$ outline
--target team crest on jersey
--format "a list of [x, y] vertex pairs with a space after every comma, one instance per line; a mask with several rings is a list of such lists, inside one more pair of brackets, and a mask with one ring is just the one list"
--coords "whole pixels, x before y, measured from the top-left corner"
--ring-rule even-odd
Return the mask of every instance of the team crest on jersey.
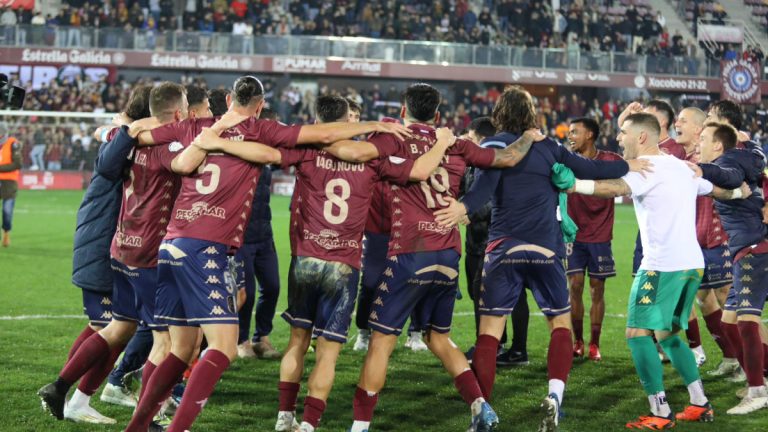
[[112, 318], [112, 313], [109, 311], [105, 311], [101, 314], [100, 318], [107, 320], [111, 320]]
[[218, 255], [219, 253], [215, 246], [210, 246], [204, 250], [204, 253], [208, 255]]
[[216, 260], [211, 260], [209, 259], [203, 267], [205, 269], [219, 269], [219, 265], [214, 261]]
[[110, 299], [111, 298], [106, 297], [102, 297], [100, 304], [105, 305], [111, 305], [112, 303]]
[[739, 293], [739, 294], [743, 294], [748, 295], [752, 293], [751, 289], [748, 287], [744, 287]]
[[221, 282], [219, 278], [215, 275], [209, 275], [206, 281], [206, 284], [221, 284]]
[[199, 201], [192, 204], [192, 209], [177, 209], [176, 214], [176, 219], [186, 220], [191, 222], [197, 219], [201, 216], [208, 216], [220, 219], [226, 219], [226, 211], [223, 207], [211, 206], [206, 202]]
[[212, 290], [208, 297], [206, 298], [210, 299], [215, 300], [220, 300], [224, 298], [222, 294], [217, 290]]
[[217, 305], [213, 307], [209, 315], [224, 315], [226, 312], [219, 306]]
[[184, 147], [180, 142], [176, 141], [173, 142], [168, 145], [168, 150], [171, 152], [177, 152], [183, 149]]

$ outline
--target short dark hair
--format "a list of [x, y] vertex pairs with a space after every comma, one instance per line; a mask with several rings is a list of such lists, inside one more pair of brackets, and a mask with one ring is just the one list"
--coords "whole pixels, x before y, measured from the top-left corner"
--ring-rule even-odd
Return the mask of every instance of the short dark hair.
[[265, 107], [261, 109], [261, 112], [259, 118], [259, 119], [276, 120], [277, 118], [277, 112], [269, 108]]
[[166, 81], [153, 88], [150, 93], [150, 100], [149, 105], [151, 114], [156, 117], [164, 116], [162, 114], [169, 114], [169, 111], [178, 109], [178, 106], [182, 104], [182, 99], [185, 93], [185, 89], [182, 85], [175, 83]]
[[402, 94], [402, 102], [406, 108], [407, 114], [412, 119], [423, 122], [429, 122], [434, 120], [441, 98], [439, 91], [431, 85], [424, 83], [416, 83], [409, 86]]
[[344, 119], [348, 116], [349, 106], [347, 100], [341, 96], [325, 95], [318, 98], [316, 103], [316, 107], [317, 118], [323, 123], [335, 122]]
[[205, 89], [199, 86], [195, 85], [186, 85], [185, 88], [187, 96], [188, 102], [190, 106], [197, 105], [209, 98]]
[[500, 96], [492, 112], [491, 119], [493, 124], [498, 131], [508, 132], [518, 135], [529, 129], [536, 128], [536, 111], [529, 96], [528, 92], [519, 86], [508, 86]]
[[673, 125], [675, 121], [675, 114], [674, 110], [671, 105], [667, 102], [659, 99], [655, 99], [647, 102], [647, 107], [652, 107], [658, 111], [663, 112], [667, 120], [667, 128]]
[[743, 125], [743, 113], [741, 107], [737, 104], [728, 100], [722, 100], [713, 103], [710, 107], [710, 110], [714, 111], [718, 116], [728, 121], [729, 124], [738, 130], [742, 129]]
[[228, 109], [226, 97], [230, 92], [224, 89], [214, 89], [209, 92], [208, 97], [211, 111], [214, 116], [220, 116], [226, 113]]
[[349, 111], [354, 111], [358, 113], [362, 113], [362, 105], [356, 102], [356, 101], [349, 97], [345, 98], [347, 102], [349, 107]]
[[598, 140], [600, 133], [600, 127], [596, 120], [586, 117], [581, 117], [583, 118], [578, 118], [571, 120], [571, 124], [582, 124], [587, 130], [591, 132], [593, 136], [593, 140], [596, 142]]
[[656, 135], [660, 135], [661, 131], [661, 127], [658, 120], [654, 115], [648, 113], [638, 112], [630, 115], [626, 117], [625, 122], [631, 121], [633, 125], [641, 126], [640, 127], [656, 134]]
[[233, 85], [232, 98], [239, 106], [248, 106], [253, 102], [262, 100], [264, 96], [264, 88], [261, 82], [256, 78], [252, 76], [244, 76], [237, 79]]
[[703, 126], [706, 128], [714, 128], [713, 136], [713, 140], [722, 144], [724, 150], [729, 150], [736, 147], [738, 140], [737, 130], [730, 124], [719, 122], [708, 122]]
[[133, 120], [137, 120], [145, 118], [151, 117], [149, 100], [150, 102], [150, 94], [153, 87], [150, 85], [137, 85], [132, 91], [129, 97], [125, 111], [126, 115]]
[[468, 131], [474, 131], [479, 137], [484, 138], [490, 137], [496, 135], [496, 128], [494, 127], [490, 117], [484, 116], [473, 119], [468, 126]]

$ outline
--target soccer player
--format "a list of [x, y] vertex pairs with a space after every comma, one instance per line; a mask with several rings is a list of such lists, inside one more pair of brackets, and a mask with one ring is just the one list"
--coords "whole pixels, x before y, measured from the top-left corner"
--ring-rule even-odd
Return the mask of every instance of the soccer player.
[[20, 175], [20, 171], [22, 163], [21, 149], [21, 145], [15, 138], [10, 136], [5, 125], [0, 124], [0, 199], [2, 202], [2, 247], [10, 247], [10, 233], [12, 226], [13, 213]]
[[213, 117], [210, 104], [208, 92], [203, 88], [197, 85], [186, 85], [185, 89], [189, 106], [188, 111], [189, 118]]
[[[703, 274], [704, 258], [696, 240], [695, 217], [697, 195], [713, 193], [724, 198], [735, 196], [734, 191], [713, 190], [712, 184], [705, 180], [693, 177], [690, 170], [683, 162], [663, 153], [659, 147], [660, 126], [655, 116], [647, 113], [635, 113], [626, 117], [621, 125], [618, 139], [626, 160], [642, 158], [653, 163], [653, 172], [643, 175], [631, 173], [617, 180], [591, 181], [577, 180], [573, 190], [579, 193], [607, 198], [625, 195], [632, 195], [645, 253], [630, 292], [626, 335], [634, 363], [650, 404], [651, 414], [626, 424], [628, 428], [661, 430], [673, 427], [676, 421], [712, 421], [714, 417], [713, 409], [704, 391], [693, 352], [678, 336], [679, 330], [686, 328], [690, 311]], [[653, 333], [688, 388], [691, 404], [676, 416], [672, 413], [664, 391], [662, 365], [652, 338]]]
[[734, 282], [726, 302], [722, 325], [728, 332], [736, 325], [741, 341], [737, 355], [747, 378], [748, 389], [739, 404], [728, 410], [728, 414], [744, 415], [768, 406], [768, 394], [763, 375], [765, 356], [768, 351], [765, 341], [761, 341], [760, 320], [768, 291], [768, 243], [765, 238], [768, 233], [762, 221], [763, 199], [760, 195], [759, 187], [765, 165], [765, 157], [758, 145], [752, 141], [745, 143], [745, 149], [737, 149], [737, 130], [730, 124], [718, 120], [740, 123], [740, 108], [731, 102], [721, 101], [715, 103], [710, 109], [707, 122], [701, 136], [701, 170], [705, 179], [712, 181], [715, 185], [726, 188], [746, 182], [750, 189], [744, 200], [732, 201], [715, 201], [715, 206], [722, 219], [723, 226], [729, 237], [729, 248], [734, 258]]
[[168, 431], [180, 432], [190, 428], [219, 379], [237, 353], [238, 318], [233, 286], [224, 283], [229, 251], [242, 247], [245, 227], [250, 215], [252, 198], [259, 175], [260, 166], [220, 153], [207, 154], [201, 147], [191, 144], [204, 127], [213, 127], [218, 134], [235, 141], [258, 141], [274, 147], [291, 147], [303, 143], [330, 143], [357, 135], [377, 131], [406, 135], [410, 132], [400, 126], [377, 122], [369, 122], [346, 126], [340, 125], [285, 126], [272, 121], [257, 119], [264, 104], [264, 90], [260, 81], [250, 75], [236, 80], [228, 100], [229, 112], [222, 119], [202, 118], [167, 125], [140, 135], [140, 142], [150, 145], [155, 144], [185, 147], [173, 163], [174, 171], [184, 176], [158, 260], [159, 285], [155, 315], [170, 326], [171, 352], [155, 371], [126, 431], [145, 431], [151, 419], [183, 373], [197, 348], [198, 325], [208, 341], [208, 349], [191, 374], [184, 395]]
[[[575, 357], [584, 356], [583, 321], [585, 312], [583, 296], [585, 274], [588, 270], [591, 301], [590, 316], [591, 337], [589, 345], [588, 359], [599, 362], [602, 358], [599, 348], [600, 335], [605, 312], [604, 292], [606, 279], [616, 275], [611, 245], [614, 216], [614, 200], [574, 194], [569, 194], [567, 207], [568, 213], [579, 228], [574, 243], [566, 245], [567, 265], [572, 313], [572, 323], [575, 341], [573, 351]], [[600, 130], [596, 121], [588, 118], [579, 118], [571, 121], [568, 136], [572, 151], [588, 159], [610, 161], [621, 160], [621, 156], [612, 152], [598, 150], [595, 146]]]
[[[470, 224], [466, 228], [465, 254], [465, 275], [467, 279], [468, 294], [473, 303], [476, 332], [476, 339], [479, 334], [479, 325], [480, 315], [479, 311], [480, 289], [482, 281], [482, 264], [484, 260], [488, 239], [488, 235], [492, 206], [491, 199], [474, 214], [468, 215]], [[523, 366], [528, 364], [527, 347], [527, 336], [529, 320], [529, 311], [525, 291], [523, 291], [512, 314], [513, 337], [511, 346], [508, 351], [504, 349], [507, 339], [507, 332], [506, 325], [500, 341], [496, 366]], [[467, 139], [479, 145], [487, 138], [496, 135], [496, 129], [489, 117], [479, 117], [472, 121], [468, 127]], [[474, 182], [479, 170], [474, 167], [469, 167], [466, 172], [460, 190], [460, 196], [464, 195]], [[466, 353], [467, 358], [471, 361], [474, 350], [474, 345]]]
[[[274, 348], [269, 338], [271, 332], [280, 289], [279, 265], [272, 231], [270, 202], [272, 175], [272, 168], [265, 166], [259, 178], [253, 199], [251, 216], [245, 235], [245, 245], [237, 251], [235, 259], [243, 267], [243, 271], [246, 299], [239, 313], [238, 356], [247, 358], [256, 357], [264, 359], [279, 359], [282, 354]], [[260, 119], [277, 120], [276, 112], [267, 108], [262, 108]], [[256, 308], [254, 336], [249, 337], [251, 319], [253, 318], [254, 303]], [[256, 280], [258, 280], [259, 299], [255, 302], [256, 290]]]
[[[482, 394], [475, 375], [462, 352], [451, 340], [449, 335], [457, 287], [460, 238], [458, 229], [441, 227], [434, 221], [433, 210], [449, 205], [449, 198], [457, 196], [460, 181], [467, 165], [486, 168], [515, 166], [531, 147], [534, 139], [544, 139], [531, 129], [515, 143], [502, 150], [480, 148], [472, 142], [460, 140], [449, 149], [443, 161], [427, 181], [402, 187], [392, 186], [392, 230], [385, 276], [378, 287], [369, 320], [372, 336], [354, 399], [354, 421], [351, 432], [368, 431], [380, 390], [384, 387], [389, 359], [406, 320], [412, 314], [415, 325], [425, 330], [425, 340], [429, 348], [442, 362], [472, 414], [471, 430], [490, 431], [498, 424], [498, 418]], [[405, 140], [383, 135], [374, 136], [370, 140], [373, 145], [350, 145], [334, 154], [343, 159], [356, 161], [379, 157], [414, 159], [429, 151], [436, 142], [434, 126], [439, 120], [440, 93], [433, 87], [421, 82], [408, 87], [403, 96], [404, 103], [400, 115], [415, 136]]]
[[[490, 399], [496, 372], [496, 354], [506, 318], [515, 306], [520, 293], [525, 286], [531, 289], [538, 305], [546, 317], [551, 334], [548, 356], [549, 390], [542, 404], [545, 413], [539, 431], [556, 431], [566, 381], [573, 361], [569, 294], [563, 261], [565, 254], [562, 231], [556, 216], [558, 193], [550, 179], [554, 163], [560, 163], [572, 169], [577, 175], [604, 178], [615, 178], [627, 173], [631, 165], [623, 161], [597, 161], [586, 159], [574, 154], [549, 138], [533, 147], [520, 165], [510, 169], [481, 171], [472, 189], [460, 201], [453, 201], [448, 208], [435, 212], [436, 219], [440, 226], [451, 226], [476, 210], [493, 197], [493, 210], [479, 303], [481, 316], [479, 336], [476, 341], [472, 367], [476, 374], [485, 398]], [[504, 146], [516, 139], [527, 129], [535, 126], [535, 109], [530, 94], [520, 87], [512, 86], [507, 88], [496, 103], [491, 117], [499, 133], [484, 143], [489, 146], [494, 143]], [[647, 163], [633, 162], [633, 168], [639, 169]]]
[[209, 102], [209, 106], [213, 116], [220, 116], [227, 112], [228, 108], [227, 101], [227, 96], [231, 91], [224, 89], [214, 89], [209, 91], [208, 96]]
[[350, 97], [346, 98], [349, 106], [348, 117], [348, 122], [355, 123], [360, 122], [361, 116], [362, 106]]
[[[113, 289], [111, 299], [111, 319], [104, 328], [85, 337], [85, 330], [81, 336], [83, 340], [72, 354], [56, 381], [41, 388], [38, 393], [46, 409], [59, 420], [65, 417], [91, 422], [114, 423], [114, 420], [96, 414], [88, 405], [91, 396], [110, 372], [116, 359], [132, 336], [140, 318], [151, 325], [154, 321], [150, 316], [156, 286], [153, 282], [156, 273], [155, 269], [146, 270], [160, 242], [151, 243], [162, 228], [158, 228], [161, 216], [155, 208], [146, 204], [144, 177], [136, 173], [155, 161], [142, 152], [134, 151], [129, 175], [123, 176], [122, 156], [127, 156], [131, 150], [125, 140], [135, 144], [135, 137], [143, 130], [133, 124], [128, 129], [129, 138], [124, 137], [126, 130], [121, 130], [117, 135], [123, 141], [105, 144], [109, 151], [102, 152], [104, 177], [113, 182], [122, 180], [123, 198], [117, 223], [117, 228], [110, 247]], [[176, 104], [153, 106], [150, 92], [150, 111], [161, 112], [172, 121], [186, 115], [185, 99], [179, 99]], [[150, 214], [154, 218], [145, 222], [132, 219], [142, 212], [127, 208], [128, 197], [134, 197], [132, 203], [140, 209], [156, 210]], [[64, 407], [64, 399], [71, 386], [82, 377], [82, 381], [70, 404]], [[87, 311], [92, 302], [106, 303], [100, 295], [97, 300], [83, 297]], [[73, 279], [77, 277], [79, 263], [75, 263]], [[157, 231], [137, 232], [145, 228], [151, 230], [154, 226]], [[101, 207], [105, 214], [109, 214], [109, 207]], [[135, 268], [129, 269], [122, 261], [126, 261]], [[99, 252], [90, 248], [92, 242], [88, 242], [89, 252]], [[179, 95], [183, 97], [183, 88], [179, 87]], [[164, 179], [160, 185], [166, 188]], [[103, 205], [110, 203], [104, 198]], [[105, 188], [101, 193], [106, 193], [109, 189]], [[100, 168], [97, 160], [97, 174]]]
[[[697, 301], [707, 327], [723, 354], [723, 359], [716, 369], [708, 372], [709, 375], [718, 376], [732, 375], [740, 370], [735, 350], [727, 334], [721, 329], [722, 309], [733, 279], [731, 254], [728, 248], [728, 238], [710, 196], [698, 196], [696, 206], [696, 221], [697, 239], [704, 255], [705, 265], [701, 288], [697, 294]], [[699, 157], [698, 147], [707, 114], [694, 106], [681, 110], [675, 124], [677, 140], [686, 150], [686, 160], [697, 164]], [[697, 357], [697, 363], [701, 366], [706, 357], [701, 345], [695, 309], [692, 309], [687, 332], [689, 346]]]

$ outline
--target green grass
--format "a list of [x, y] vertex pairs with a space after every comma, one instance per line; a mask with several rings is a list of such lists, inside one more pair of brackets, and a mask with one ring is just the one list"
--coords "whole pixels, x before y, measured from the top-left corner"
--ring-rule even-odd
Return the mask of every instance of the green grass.
[[[82, 310], [80, 292], [70, 284], [73, 229], [81, 192], [22, 192], [18, 195], [12, 248], [0, 250], [0, 315], [80, 315]], [[598, 364], [577, 360], [570, 375], [564, 405], [566, 417], [562, 424], [563, 431], [597, 431], [622, 430], [626, 421], [648, 411], [647, 402], [633, 368], [623, 334], [625, 321], [618, 316], [625, 313], [636, 224], [631, 207], [618, 206], [614, 248], [619, 276], [607, 282], [607, 312], [602, 339], [603, 362]], [[83, 318], [49, 318], [28, 320], [0, 320], [0, 394], [5, 400], [0, 411], [0, 431], [120, 431], [130, 418], [130, 410], [94, 401], [94, 406], [105, 414], [118, 418], [118, 426], [92, 426], [56, 421], [42, 412], [35, 390], [56, 378], [72, 342], [85, 323]], [[430, 355], [397, 348], [392, 360], [387, 383], [376, 411], [374, 431], [464, 431], [468, 423], [468, 411], [438, 361]], [[278, 362], [236, 360], [224, 376], [196, 424], [196, 431], [272, 431], [277, 407]], [[538, 404], [546, 391], [546, 351], [549, 338], [543, 317], [535, 316], [531, 320], [529, 343], [530, 367], [500, 370], [496, 381], [494, 405], [502, 420], [500, 431], [535, 431], [539, 420]], [[351, 424], [352, 396], [364, 355], [352, 351], [350, 346], [345, 347], [338, 365], [336, 383], [323, 419], [322, 430], [341, 431]], [[747, 417], [726, 416], [724, 411], [738, 402], [734, 394], [738, 386], [704, 378], [706, 389], [717, 411], [717, 425], [684, 424], [677, 427], [681, 430], [766, 431], [768, 427], [768, 409]], [[274, 230], [281, 263], [281, 275], [284, 282], [288, 263], [288, 199], [277, 197], [273, 199]], [[473, 343], [474, 327], [469, 299], [457, 301], [453, 336], [457, 344], [464, 349]], [[673, 408], [681, 409], [687, 401], [687, 392], [672, 368], [665, 366], [667, 392]], [[711, 337], [703, 335], [709, 361], [703, 370], [713, 369], [721, 358]], [[279, 348], [285, 345], [289, 327], [279, 317], [275, 319], [274, 341]], [[285, 309], [285, 289], [282, 291], [278, 311]]]

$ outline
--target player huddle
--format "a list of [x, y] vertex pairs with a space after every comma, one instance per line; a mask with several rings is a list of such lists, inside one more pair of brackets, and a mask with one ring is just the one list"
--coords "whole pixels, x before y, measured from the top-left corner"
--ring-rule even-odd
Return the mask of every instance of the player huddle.
[[[89, 401], [140, 324], [152, 329], [153, 345], [144, 366], [138, 404], [125, 431], [188, 431], [245, 339], [239, 307], [253, 301], [254, 289], [239, 291], [254, 274], [243, 274], [243, 261], [254, 259], [246, 244], [262, 171], [273, 165], [296, 168], [296, 185], [291, 204], [288, 309], [281, 314], [290, 326], [290, 338], [281, 359], [275, 431], [313, 431], [319, 426], [334, 380], [336, 362], [348, 335], [362, 271], [358, 324], [366, 336], [367, 353], [354, 396], [352, 432], [369, 431], [395, 343], [410, 316], [412, 332], [422, 332], [426, 346], [441, 362], [470, 410], [470, 431], [495, 431], [500, 419], [490, 404], [504, 322], [528, 287], [552, 330], [547, 360], [549, 390], [543, 399], [540, 431], [557, 431], [565, 388], [574, 355], [584, 355], [582, 290], [587, 269], [592, 297], [590, 358], [598, 361], [604, 280], [614, 274], [610, 240], [614, 195], [633, 195], [643, 253], [629, 300], [628, 342], [653, 413], [627, 424], [627, 428], [665, 429], [682, 420], [712, 421], [714, 412], [704, 393], [694, 355], [676, 334], [688, 327], [694, 298], [698, 297], [707, 325], [723, 351], [722, 375], [744, 371], [749, 386], [741, 402], [728, 413], [741, 414], [768, 406], [763, 370], [768, 345], [761, 344], [760, 317], [766, 294], [766, 247], [760, 186], [765, 160], [753, 143], [738, 144], [731, 104], [714, 104], [707, 124], [701, 111], [683, 111], [677, 125], [683, 157], [695, 158], [699, 140], [701, 164], [689, 166], [660, 150], [675, 113], [661, 105], [631, 105], [620, 121], [624, 158], [594, 149], [599, 130], [589, 118], [572, 122], [570, 138], [574, 153], [537, 132], [532, 97], [520, 87], [510, 87], [501, 95], [490, 119], [496, 133], [478, 145], [434, 126], [439, 123], [440, 92], [426, 84], [413, 84], [403, 93], [402, 122], [350, 122], [350, 102], [338, 96], [320, 97], [317, 102], [318, 124], [291, 127], [264, 118], [264, 90], [258, 78], [243, 76], [216, 104], [203, 101], [173, 82], [135, 89], [121, 127], [105, 132], [94, 175], [79, 212], [75, 249], [92, 252], [75, 257], [75, 284], [83, 289], [83, 306], [91, 322], [77, 339], [57, 379], [38, 391], [45, 408], [58, 419], [114, 424], [89, 406]], [[461, 239], [457, 226], [491, 202], [487, 247], [475, 300], [479, 328], [471, 362], [449, 337], [458, 282]], [[692, 403], [675, 417], [666, 401], [657, 344], [684, 377]], [[184, 394], [167, 428], [154, 420], [192, 364]], [[316, 360], [308, 379], [301, 420], [295, 413], [305, 357], [316, 337]], [[96, 223], [116, 227], [108, 249], [93, 227]], [[459, 201], [459, 185], [469, 166], [475, 170], [475, 180]], [[732, 277], [734, 281], [727, 300], [713, 292]], [[265, 352], [275, 352], [264, 335], [254, 342]], [[698, 290], [703, 272], [708, 290]], [[580, 231], [569, 229], [570, 213]], [[69, 402], [66, 393], [80, 382]]]

